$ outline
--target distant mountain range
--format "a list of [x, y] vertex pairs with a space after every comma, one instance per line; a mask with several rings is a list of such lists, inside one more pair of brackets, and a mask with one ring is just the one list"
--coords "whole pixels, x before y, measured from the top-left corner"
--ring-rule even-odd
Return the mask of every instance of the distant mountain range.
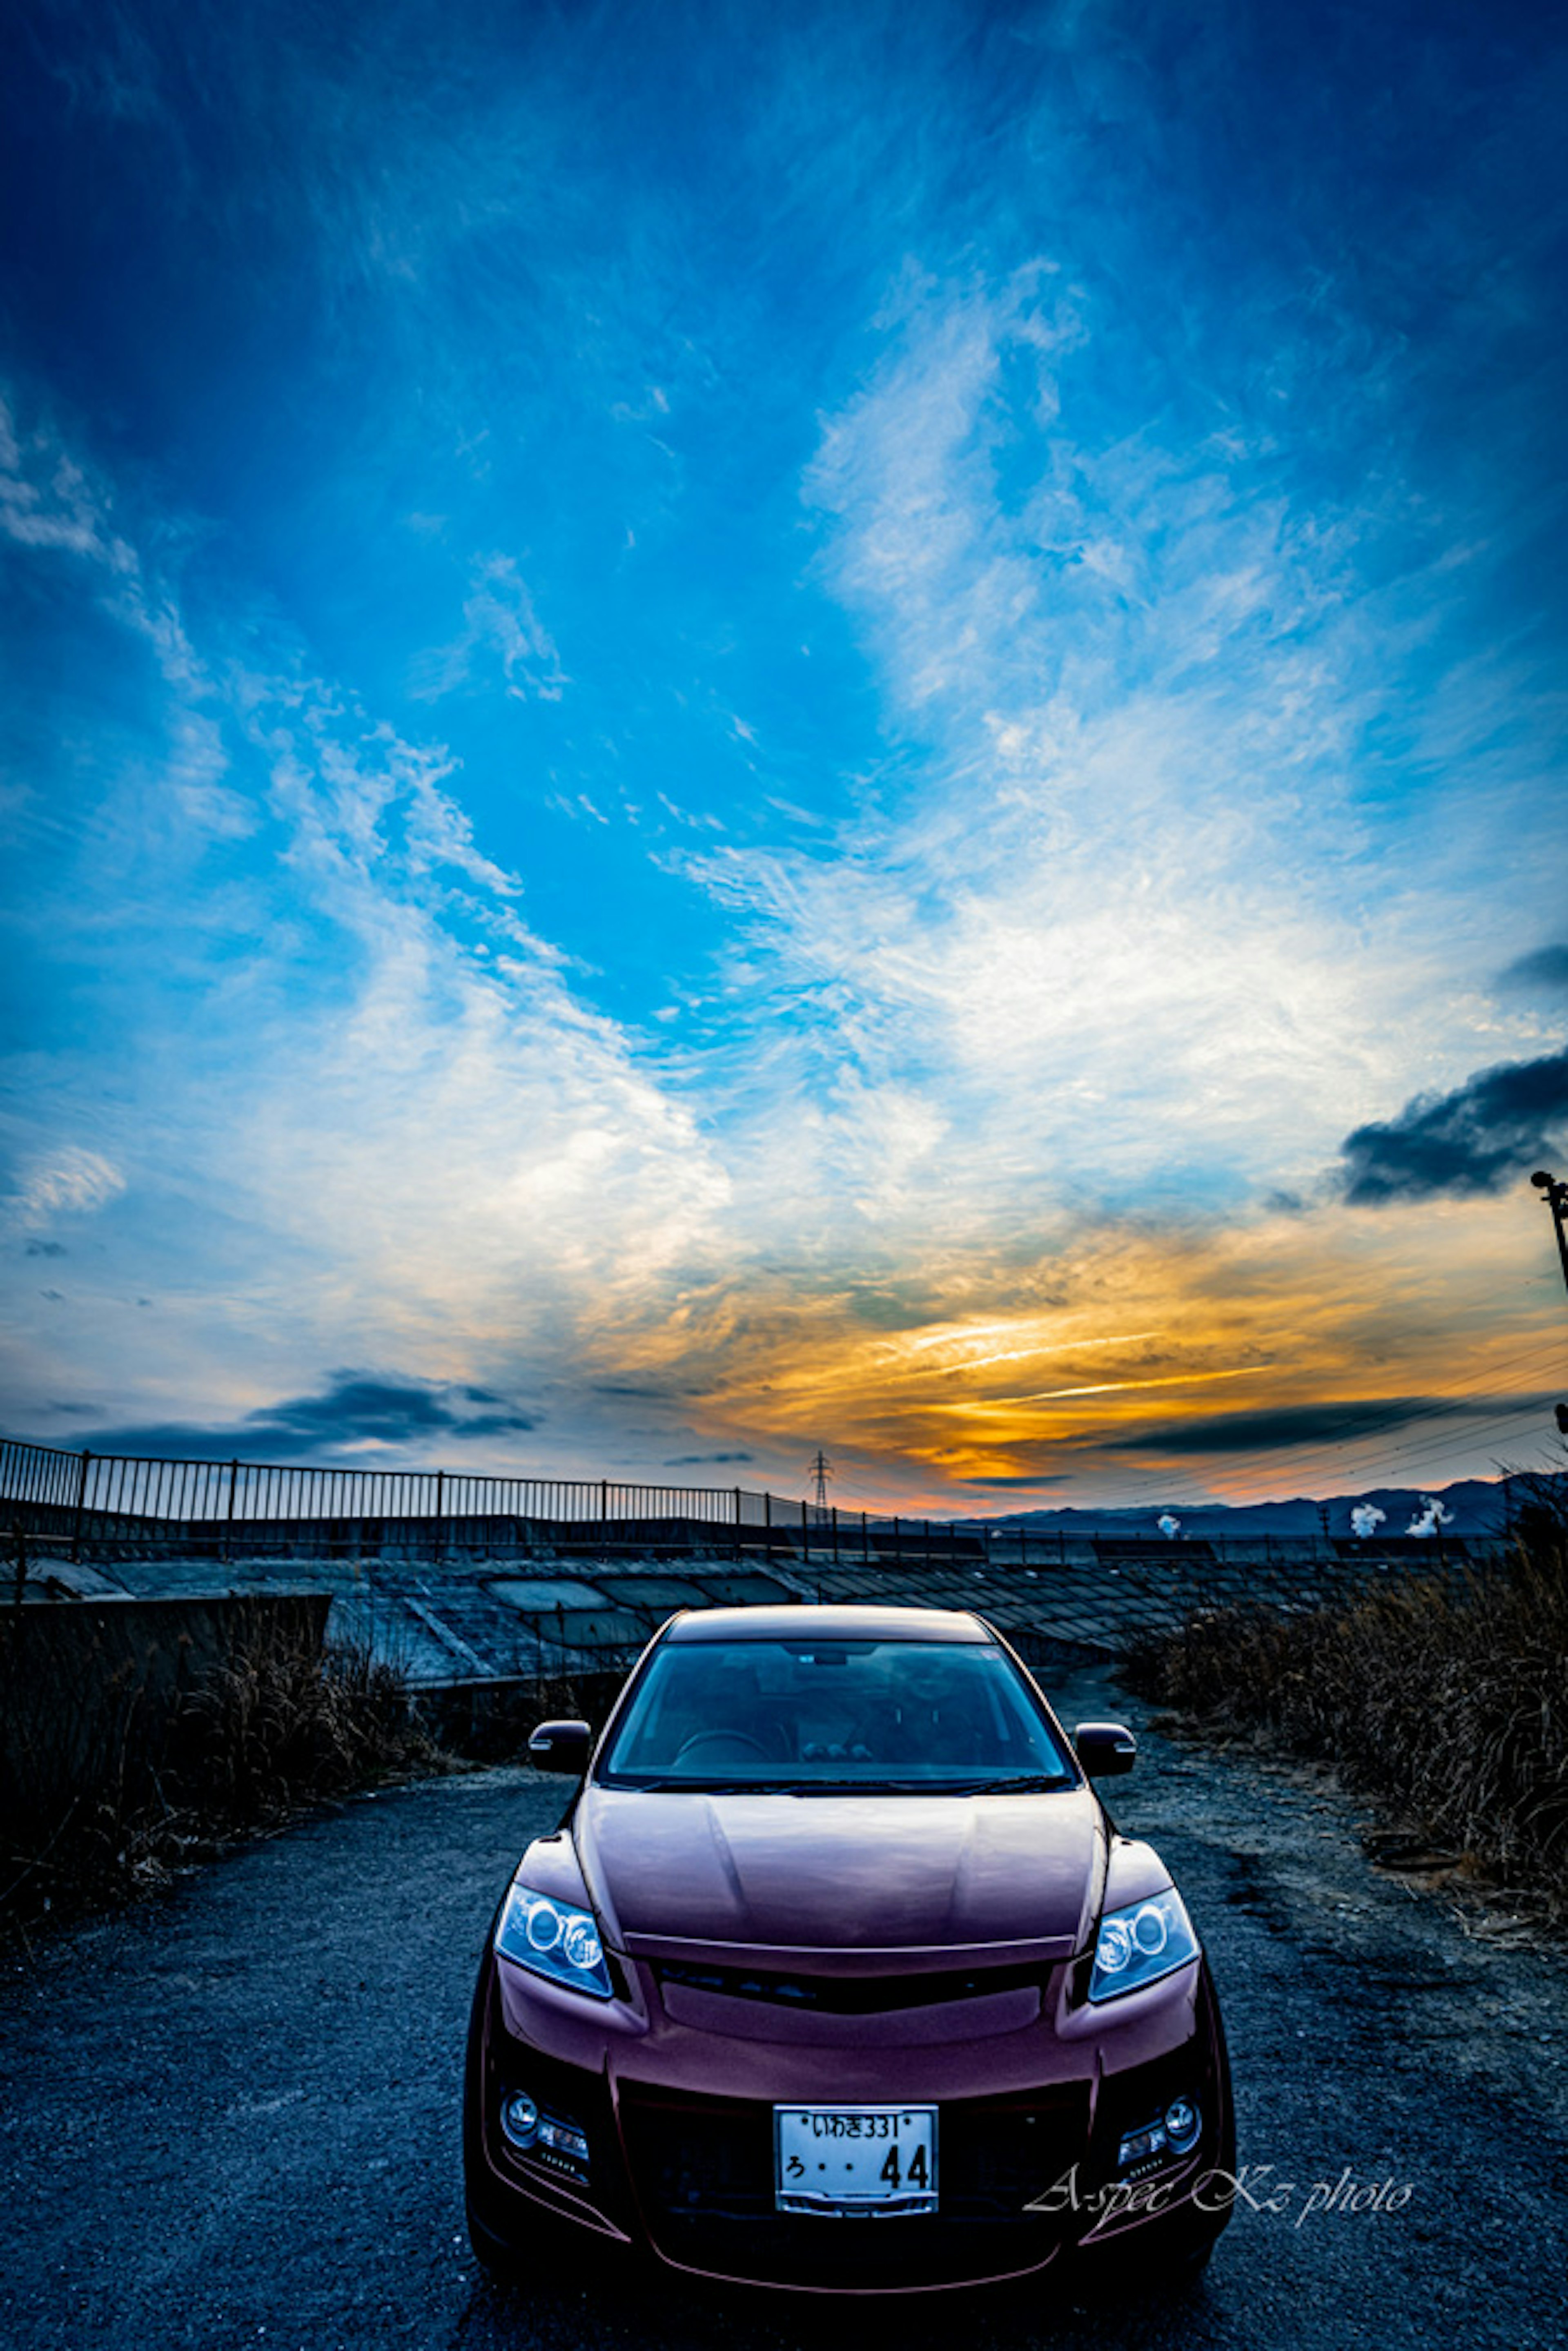
[[[1318, 1499], [1303, 1497], [1242, 1506], [1185, 1504], [1178, 1499], [1132, 1509], [1047, 1508], [989, 1517], [989, 1525], [1088, 1535], [1098, 1532], [1156, 1537], [1162, 1517], [1177, 1520], [1179, 1535], [1195, 1538], [1320, 1535], [1347, 1537], [1359, 1532], [1389, 1537], [1430, 1531], [1434, 1503], [1441, 1506], [1443, 1531], [1457, 1536], [1501, 1534], [1533, 1490], [1551, 1489], [1563, 1508], [1568, 1510], [1568, 1471], [1551, 1475], [1459, 1480], [1446, 1487], [1375, 1488], [1361, 1493]], [[1354, 1523], [1353, 1513], [1381, 1512], [1379, 1519]]]

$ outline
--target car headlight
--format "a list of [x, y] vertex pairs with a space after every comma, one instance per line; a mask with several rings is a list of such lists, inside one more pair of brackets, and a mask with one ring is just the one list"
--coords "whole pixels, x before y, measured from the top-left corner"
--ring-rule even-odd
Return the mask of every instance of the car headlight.
[[509, 1891], [495, 1937], [496, 1950], [515, 1963], [550, 1980], [597, 1998], [611, 1999], [614, 1994], [598, 1929], [591, 1912], [561, 1902], [516, 1883]]
[[1198, 1957], [1199, 1945], [1180, 1896], [1173, 1886], [1154, 1896], [1105, 1914], [1099, 1929], [1088, 1996], [1090, 2001], [1102, 2001], [1147, 1985]]

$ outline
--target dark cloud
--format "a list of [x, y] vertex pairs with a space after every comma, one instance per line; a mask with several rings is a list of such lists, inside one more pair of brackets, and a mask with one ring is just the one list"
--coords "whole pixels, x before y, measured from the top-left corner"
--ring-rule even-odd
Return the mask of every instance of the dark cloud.
[[1109, 1440], [1103, 1450], [1153, 1457], [1217, 1455], [1241, 1452], [1267, 1452], [1300, 1445], [1349, 1442], [1433, 1419], [1494, 1419], [1511, 1412], [1551, 1414], [1554, 1393], [1465, 1397], [1410, 1396], [1343, 1400], [1226, 1413], [1184, 1422], [1156, 1431]]
[[1492, 1191], [1527, 1174], [1552, 1147], [1551, 1137], [1568, 1129], [1568, 1050], [1531, 1062], [1501, 1064], [1478, 1073], [1450, 1094], [1416, 1096], [1394, 1121], [1365, 1124], [1351, 1134], [1341, 1147], [1346, 1166], [1343, 1178], [1343, 1196], [1354, 1205], [1377, 1206], [1396, 1199]]
[[1522, 994], [1568, 997], [1568, 943], [1556, 943], [1542, 947], [1509, 965], [1499, 976], [1498, 986], [1506, 991]]
[[340, 1373], [323, 1394], [287, 1400], [248, 1417], [308, 1447], [350, 1439], [396, 1442], [438, 1431], [451, 1431], [460, 1424], [438, 1389], [395, 1380], [382, 1380]]
[[[487, 1391], [446, 1388], [403, 1379], [342, 1371], [330, 1375], [323, 1392], [285, 1400], [250, 1415], [237, 1426], [165, 1424], [98, 1430], [92, 1434], [94, 1450], [197, 1458], [298, 1458], [371, 1442], [392, 1447], [434, 1437], [463, 1441], [531, 1430], [538, 1417], [507, 1407]], [[455, 1407], [452, 1398], [504, 1407], [474, 1415]]]
[[1030, 1488], [1063, 1485], [1071, 1481], [1066, 1474], [1048, 1474], [1021, 1473], [981, 1476], [966, 1480], [967, 1484], [984, 1487], [1009, 1488], [1023, 1487]]
[[56, 1241], [44, 1241], [34, 1239], [27, 1241], [25, 1253], [31, 1257], [59, 1258], [68, 1254], [66, 1246]]
[[708, 1465], [737, 1465], [751, 1463], [755, 1458], [749, 1452], [722, 1452], [706, 1455], [678, 1457], [664, 1460], [664, 1467], [681, 1467]]

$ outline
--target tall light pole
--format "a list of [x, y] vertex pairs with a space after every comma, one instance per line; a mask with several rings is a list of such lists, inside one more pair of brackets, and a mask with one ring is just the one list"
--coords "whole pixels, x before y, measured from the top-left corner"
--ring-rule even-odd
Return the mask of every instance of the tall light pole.
[[1532, 1186], [1542, 1193], [1552, 1215], [1557, 1245], [1565, 1287], [1568, 1287], [1568, 1183], [1556, 1178], [1547, 1171], [1538, 1170], [1529, 1178]]
[[[1568, 1183], [1556, 1178], [1548, 1171], [1537, 1170], [1530, 1178], [1531, 1185], [1543, 1195], [1552, 1213], [1556, 1240], [1565, 1287], [1568, 1288]], [[1554, 1408], [1554, 1416], [1559, 1431], [1568, 1437], [1568, 1404], [1559, 1402]]]

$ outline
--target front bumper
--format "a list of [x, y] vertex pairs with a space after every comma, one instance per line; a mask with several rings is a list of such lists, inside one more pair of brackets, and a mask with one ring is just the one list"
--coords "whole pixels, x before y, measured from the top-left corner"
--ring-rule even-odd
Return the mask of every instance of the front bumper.
[[[651, 1959], [623, 1962], [622, 1999], [601, 2006], [549, 1987], [487, 1952], [476, 1987], [469, 2045], [465, 2137], [471, 2218], [493, 2247], [533, 2248], [562, 2226], [641, 2251], [678, 2270], [725, 2281], [832, 2292], [897, 2292], [1001, 2282], [1123, 2249], [1135, 2261], [1202, 2248], [1225, 2226], [1227, 2208], [1206, 2184], [1234, 2170], [1234, 2130], [1223, 2030], [1204, 1960], [1108, 2008], [1087, 2008], [1082, 1961], [1048, 1970], [1031, 1987], [875, 2015], [800, 2015], [676, 1984]], [[936, 2214], [848, 2218], [775, 2210], [773, 2105], [918, 2103], [938, 2105], [940, 2192]], [[499, 2121], [503, 2098], [520, 2090], [585, 2137], [587, 2163], [509, 2144]], [[1121, 2144], [1181, 2095], [1197, 2101], [1204, 2121], [1198, 2143], [1184, 2155], [1123, 2167]]]

